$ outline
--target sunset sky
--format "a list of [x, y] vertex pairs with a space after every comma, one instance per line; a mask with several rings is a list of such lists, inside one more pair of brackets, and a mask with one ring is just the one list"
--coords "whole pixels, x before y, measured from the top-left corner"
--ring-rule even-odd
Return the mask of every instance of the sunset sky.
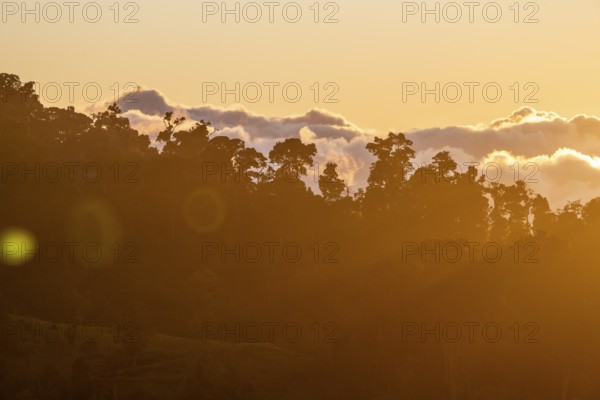
[[[469, 7], [462, 5], [462, 19], [452, 24], [443, 17], [454, 18], [456, 11], [442, 1], [439, 24], [431, 14], [423, 24], [420, 13], [403, 17], [403, 9], [410, 10], [404, 2], [343, 0], [336, 3], [319, 2], [319, 23], [315, 23], [314, 0], [298, 2], [303, 12], [299, 23], [287, 23], [281, 10], [287, 1], [274, 9], [274, 22], [269, 24], [268, 7], [262, 6], [263, 15], [258, 23], [235, 22], [233, 14], [222, 24], [220, 14], [203, 16], [203, 1], [176, 0], [166, 3], [143, 1], [134, 6], [120, 3], [119, 23], [115, 23], [110, 1], [99, 2], [104, 14], [96, 25], [85, 21], [80, 7], [74, 10], [74, 23], [68, 23], [68, 9], [64, 6], [61, 20], [53, 24], [30, 15], [24, 24], [5, 3], [0, 28], [3, 72], [18, 74], [24, 81], [81, 83], [72, 102], [65, 87], [57, 106], [75, 105], [79, 110], [93, 110], [113, 97], [114, 83], [136, 82], [145, 90], [130, 115], [141, 131], [161, 125], [153, 107], [162, 101], [190, 117], [211, 115], [233, 132], [237, 126], [222, 116], [222, 108], [242, 106], [246, 114], [289, 127], [286, 118], [311, 115], [309, 111], [318, 107], [320, 113], [312, 122], [296, 121], [291, 131], [280, 135], [297, 135], [320, 142], [324, 156], [337, 159], [351, 183], [360, 186], [366, 176], [369, 160], [360, 147], [362, 135], [381, 134], [392, 131], [410, 132], [423, 159], [436, 149], [451, 148], [458, 159], [471, 160], [495, 159], [506, 154], [526, 162], [534, 158], [548, 167], [539, 170], [548, 188], [537, 188], [558, 206], [566, 201], [600, 195], [598, 160], [600, 153], [600, 126], [598, 104], [600, 60], [598, 48], [600, 3], [596, 0], [518, 2], [519, 22], [515, 23], [515, 0], [497, 1], [503, 15], [498, 23], [487, 22], [482, 11], [487, 1], [474, 8], [474, 23], [469, 22]], [[232, 94], [223, 102], [219, 95], [208, 96], [202, 91], [210, 81], [219, 84], [278, 82], [273, 103], [268, 100], [268, 88], [263, 86], [263, 97], [255, 103], [242, 100], [237, 105]], [[428, 88], [457, 81], [463, 87], [462, 99], [454, 103], [428, 96], [424, 104], [418, 94], [403, 101], [404, 82], [426, 83]], [[248, 131], [241, 133], [257, 147], [267, 149], [278, 134]], [[98, 104], [87, 103], [81, 94], [81, 86], [96, 81], [104, 94]], [[285, 101], [280, 88], [288, 82], [295, 82], [304, 90], [299, 102]], [[484, 100], [482, 86], [493, 81], [504, 91], [497, 103]], [[473, 129], [481, 134], [474, 143], [460, 136]], [[469, 102], [469, 89], [462, 83], [475, 81], [474, 102]], [[336, 89], [337, 103], [323, 103], [324, 96]], [[572, 187], [563, 186], [558, 194], [551, 188], [568, 178]], [[126, 24], [121, 21], [132, 12], [139, 23]], [[313, 83], [318, 82], [321, 99], [315, 104]], [[330, 14], [340, 22], [327, 24], [321, 22]], [[516, 82], [520, 88], [518, 101], [514, 101]], [[333, 127], [337, 133], [324, 133], [323, 127]], [[495, 8], [489, 8], [486, 17], [495, 17]], [[507, 117], [509, 124], [492, 122]], [[523, 23], [528, 16], [539, 23]], [[55, 11], [48, 9], [48, 18], [53, 18]], [[255, 12], [249, 8], [247, 16], [253, 17]], [[566, 175], [561, 162], [569, 167]], [[558, 152], [565, 147], [573, 152]], [[428, 2], [432, 10], [436, 2]], [[532, 93], [531, 102], [524, 101]]]

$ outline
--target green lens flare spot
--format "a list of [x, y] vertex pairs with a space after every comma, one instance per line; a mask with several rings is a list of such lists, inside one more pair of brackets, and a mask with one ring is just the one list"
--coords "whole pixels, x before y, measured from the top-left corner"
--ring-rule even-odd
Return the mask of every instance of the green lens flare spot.
[[34, 258], [37, 250], [37, 241], [33, 234], [26, 230], [21, 228], [11, 228], [0, 232], [0, 264], [14, 267], [19, 266]]

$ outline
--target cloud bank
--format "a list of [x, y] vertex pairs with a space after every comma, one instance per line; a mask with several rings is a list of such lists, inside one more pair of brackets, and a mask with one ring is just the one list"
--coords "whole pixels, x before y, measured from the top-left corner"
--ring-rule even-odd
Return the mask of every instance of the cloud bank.
[[[534, 191], [546, 197], [554, 208], [563, 206], [568, 201], [580, 200], [587, 201], [600, 195], [600, 117], [579, 115], [569, 119], [556, 114], [525, 107], [516, 111], [510, 116], [475, 126], [456, 126], [421, 129], [405, 133], [413, 141], [417, 163], [427, 163], [439, 151], [448, 150], [459, 164], [479, 162], [481, 167], [490, 164], [501, 171], [501, 176], [487, 170], [488, 179], [510, 184], [517, 178], [525, 180]], [[318, 149], [317, 164], [321, 166], [330, 161], [338, 163], [340, 174], [354, 190], [366, 186], [370, 165], [374, 158], [364, 147], [377, 135], [383, 136], [388, 133], [359, 128], [342, 116], [323, 109], [313, 109], [300, 116], [270, 117], [254, 113], [241, 107], [223, 108], [206, 105], [195, 107], [173, 103], [156, 90], [142, 90], [136, 95], [137, 103], [131, 103], [121, 99], [118, 103], [133, 127], [153, 140], [163, 127], [162, 116], [170, 110], [177, 116], [184, 116], [190, 121], [209, 120], [220, 134], [241, 139], [266, 155], [276, 142], [289, 138], [300, 138], [304, 141], [314, 143]], [[310, 176], [311, 186], [316, 187], [314, 179]]]

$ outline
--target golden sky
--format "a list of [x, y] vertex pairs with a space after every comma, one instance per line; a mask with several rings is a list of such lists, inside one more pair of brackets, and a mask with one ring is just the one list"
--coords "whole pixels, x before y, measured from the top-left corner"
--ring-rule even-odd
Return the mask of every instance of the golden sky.
[[[600, 2], [593, 0], [519, 2], [519, 23], [515, 23], [515, 1], [481, 2], [473, 8], [473, 23], [469, 22], [470, 8], [460, 1], [462, 16], [457, 23], [449, 23], [457, 14], [450, 2], [440, 2], [440, 23], [430, 14], [422, 24], [420, 10], [412, 16], [409, 2], [344, 0], [336, 3], [319, 2], [319, 23], [315, 23], [315, 1], [298, 1], [303, 14], [298, 23], [287, 22], [284, 18], [294, 19], [296, 8], [283, 1], [273, 8], [273, 23], [269, 23], [269, 7], [259, 0], [262, 17], [257, 23], [248, 22], [257, 12], [246, 1], [240, 2], [240, 23], [232, 15], [222, 24], [220, 10], [212, 16], [209, 2], [178, 0], [167, 2], [138, 1], [136, 6], [119, 3], [119, 23], [114, 23], [113, 0], [98, 2], [103, 12], [99, 22], [94, 24], [84, 21], [83, 3], [73, 11], [74, 23], [69, 23], [68, 7], [62, 7], [62, 18], [56, 23], [49, 23], [56, 11], [40, 3], [40, 23], [34, 22], [35, 15], [26, 15], [26, 23], [21, 22], [22, 10], [3, 9], [0, 37], [2, 52], [2, 71], [18, 74], [24, 79], [48, 83], [78, 82], [82, 85], [75, 89], [74, 104], [86, 106], [80, 88], [87, 82], [97, 82], [103, 90], [104, 99], [112, 97], [112, 84], [134, 82], [146, 88], [157, 89], [180, 104], [226, 106], [236, 102], [231, 94], [223, 104], [219, 95], [203, 97], [203, 86], [210, 82], [225, 83], [232, 89], [237, 81], [242, 86], [254, 82], [262, 85], [263, 95], [258, 102], [239, 101], [248, 109], [268, 116], [301, 114], [314, 107], [320, 107], [342, 115], [363, 128], [381, 131], [482, 123], [507, 115], [524, 105], [568, 116], [579, 114], [597, 115], [597, 94], [600, 88], [600, 57], [597, 49], [600, 30]], [[419, 95], [402, 100], [404, 82], [426, 83], [429, 88], [457, 81], [463, 88], [462, 99], [455, 103], [442, 100], [438, 105], [430, 94], [424, 104]], [[483, 84], [496, 82], [504, 92], [497, 104], [486, 101], [482, 94]], [[282, 93], [283, 84], [296, 82], [304, 92], [297, 104], [286, 100]], [[263, 82], [277, 82], [272, 103]], [[337, 90], [337, 103], [323, 103], [324, 96]], [[463, 82], [475, 82], [473, 103], [469, 102], [469, 89]], [[503, 15], [498, 23], [487, 22], [485, 16], [493, 21], [498, 6]], [[320, 88], [320, 101], [315, 103], [313, 85], [317, 81]], [[68, 105], [68, 88], [63, 86], [65, 91], [57, 104]], [[122, 22], [130, 14], [140, 22], [128, 24]], [[525, 103], [525, 97], [533, 92], [536, 103]], [[86, 17], [93, 19], [96, 8], [88, 7]], [[515, 83], [520, 83], [519, 100], [515, 101]], [[340, 22], [327, 24], [322, 21], [328, 17]], [[454, 88], [448, 87], [448, 96], [455, 97]], [[227, 8], [234, 9], [236, 2], [228, 1]], [[434, 10], [435, 2], [429, 1], [427, 7]], [[528, 18], [539, 23], [523, 23]], [[29, 8], [34, 9], [34, 2], [27, 2]], [[255, 92], [247, 92], [251, 101]]]

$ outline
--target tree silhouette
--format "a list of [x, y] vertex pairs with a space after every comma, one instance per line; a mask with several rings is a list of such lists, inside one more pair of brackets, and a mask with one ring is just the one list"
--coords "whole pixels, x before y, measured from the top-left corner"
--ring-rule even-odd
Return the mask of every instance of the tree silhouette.
[[308, 167], [314, 166], [314, 157], [317, 153], [315, 144], [303, 144], [300, 139], [291, 138], [281, 142], [277, 142], [269, 154], [269, 160], [274, 164], [278, 165], [276, 172], [277, 179], [289, 179], [293, 181], [298, 181], [302, 176], [306, 176]]
[[373, 154], [377, 159], [371, 166], [371, 171], [368, 180], [368, 186], [366, 192], [365, 202], [368, 208], [384, 210], [389, 210], [398, 199], [399, 194], [404, 190], [406, 186], [408, 174], [413, 168], [409, 161], [414, 158], [415, 152], [411, 147], [413, 143], [409, 140], [401, 133], [389, 133], [387, 138], [383, 139], [378, 137], [374, 138], [374, 141], [366, 146], [367, 150]]
[[327, 163], [323, 172], [319, 178], [319, 188], [324, 198], [328, 202], [335, 202], [340, 200], [346, 188], [346, 186], [343, 180], [339, 178], [337, 171], [337, 164], [331, 162]]

